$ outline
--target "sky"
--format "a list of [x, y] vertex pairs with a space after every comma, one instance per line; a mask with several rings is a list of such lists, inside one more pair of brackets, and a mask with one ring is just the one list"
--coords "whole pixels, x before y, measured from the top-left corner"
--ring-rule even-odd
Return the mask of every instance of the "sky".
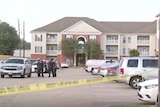
[[[13, 26], [18, 32], [18, 20], [19, 18], [20, 26], [20, 32], [24, 29], [25, 33], [25, 39], [27, 42], [31, 42], [31, 36], [30, 32], [35, 29], [43, 26], [65, 17], [86, 17], [94, 19], [98, 21], [130, 21], [135, 22], [144, 21], [144, 22], [148, 21], [152, 21], [156, 20], [156, 14], [157, 16], [160, 12], [160, 0], [0, 0], [0, 20], [6, 22], [11, 26]], [[23, 38], [23, 34], [22, 32], [20, 33], [20, 37]]]

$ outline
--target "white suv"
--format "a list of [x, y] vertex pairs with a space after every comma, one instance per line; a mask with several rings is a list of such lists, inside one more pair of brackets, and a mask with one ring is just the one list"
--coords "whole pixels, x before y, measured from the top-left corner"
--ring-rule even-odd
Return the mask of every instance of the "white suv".
[[136, 89], [137, 88], [137, 84], [142, 81], [151, 79], [158, 78], [158, 57], [125, 57], [121, 59], [119, 66], [119, 74], [120, 76], [125, 75], [130, 75], [126, 78], [122, 80], [126, 80], [124, 81], [131, 86], [131, 87]]
[[30, 61], [28, 58], [8, 58], [10, 59], [6, 59], [8, 60], [1, 66], [0, 71], [1, 78], [4, 78], [6, 74], [7, 75], [10, 77], [12, 77], [14, 75], [19, 75], [23, 78], [24, 78], [26, 74], [28, 77], [31, 77], [31, 73], [32, 69]]

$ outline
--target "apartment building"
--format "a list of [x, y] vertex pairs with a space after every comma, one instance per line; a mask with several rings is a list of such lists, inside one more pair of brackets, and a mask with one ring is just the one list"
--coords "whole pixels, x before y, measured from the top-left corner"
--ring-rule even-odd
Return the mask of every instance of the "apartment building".
[[117, 22], [99, 21], [86, 17], [65, 17], [56, 21], [46, 25], [33, 30], [31, 32], [32, 39], [31, 44], [31, 58], [37, 58], [48, 59], [53, 58], [57, 59], [58, 63], [66, 62], [69, 63], [76, 65], [83, 64], [87, 59], [87, 55], [84, 54], [86, 53], [77, 53], [75, 57], [76, 61], [74, 62], [70, 62], [70, 60], [62, 54], [62, 50], [59, 49], [60, 43], [62, 39], [71, 38], [75, 38], [81, 42], [84, 43], [91, 39], [93, 39], [97, 41], [100, 45], [100, 46], [103, 51], [103, 59], [118, 59], [118, 61], [121, 57], [128, 56], [129, 56], [129, 51], [132, 49], [136, 49], [140, 52], [140, 56], [153, 56], [155, 55], [155, 51], [157, 48], [156, 24], [157, 22], [156, 20], [152, 22]]

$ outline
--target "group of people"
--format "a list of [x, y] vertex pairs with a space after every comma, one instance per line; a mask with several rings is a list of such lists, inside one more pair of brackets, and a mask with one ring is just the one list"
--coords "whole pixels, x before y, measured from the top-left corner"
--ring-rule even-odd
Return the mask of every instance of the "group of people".
[[37, 76], [39, 77], [43, 76], [41, 77], [44, 77], [44, 71], [42, 70], [44, 70], [48, 72], [48, 77], [51, 77], [51, 73], [53, 78], [54, 77], [56, 77], [57, 76], [56, 71], [57, 71], [57, 67], [56, 62], [54, 59], [50, 59], [48, 63], [44, 62], [43, 60], [39, 59], [37, 65]]

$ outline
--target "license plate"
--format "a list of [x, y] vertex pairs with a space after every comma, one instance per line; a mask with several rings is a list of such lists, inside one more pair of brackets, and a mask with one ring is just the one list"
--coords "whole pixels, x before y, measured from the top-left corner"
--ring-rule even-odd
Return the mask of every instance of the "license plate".
[[13, 73], [8, 73], [10, 75]]

